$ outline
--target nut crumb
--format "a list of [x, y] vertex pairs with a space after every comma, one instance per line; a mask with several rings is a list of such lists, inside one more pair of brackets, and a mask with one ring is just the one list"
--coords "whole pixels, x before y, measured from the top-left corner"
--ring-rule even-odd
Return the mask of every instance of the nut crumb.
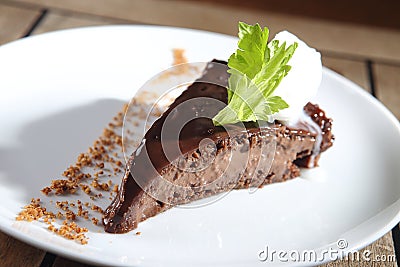
[[[83, 219], [97, 225], [102, 224], [98, 218], [93, 217], [93, 212], [104, 213], [103, 209], [99, 206], [94, 204], [96, 199], [104, 197], [102, 191], [108, 191], [110, 194], [109, 200], [112, 200], [114, 193], [118, 193], [120, 187], [108, 178], [105, 182], [105, 177], [109, 177], [116, 176], [123, 171], [125, 166], [122, 146], [125, 141], [120, 134], [125, 114], [128, 110], [129, 106], [125, 104], [122, 111], [117, 114], [104, 130], [102, 134], [87, 151], [78, 155], [76, 159], [75, 163], [66, 168], [59, 178], [52, 180], [50, 184], [41, 189], [41, 193], [53, 199], [46, 203], [53, 205], [57, 210], [50, 212], [50, 207], [45, 206], [46, 202], [42, 203], [40, 199], [32, 199], [30, 203], [26, 205], [16, 217], [17, 221], [39, 221], [46, 224], [48, 230], [58, 235], [70, 240], [74, 240], [83, 245], [88, 243], [88, 238], [85, 234], [89, 231], [87, 228], [78, 226], [78, 222]], [[174, 62], [182, 63], [186, 60], [183, 54], [185, 51], [177, 49], [174, 53]], [[92, 199], [88, 202], [83, 203], [82, 199], [75, 199], [80, 195], [81, 191], [87, 195]], [[138, 119], [146, 115], [145, 109], [139, 107], [138, 112], [134, 116]], [[74, 195], [74, 199], [69, 199], [67, 201], [65, 197]], [[135, 233], [140, 236], [140, 231]], [[130, 138], [128, 142], [134, 142]]]

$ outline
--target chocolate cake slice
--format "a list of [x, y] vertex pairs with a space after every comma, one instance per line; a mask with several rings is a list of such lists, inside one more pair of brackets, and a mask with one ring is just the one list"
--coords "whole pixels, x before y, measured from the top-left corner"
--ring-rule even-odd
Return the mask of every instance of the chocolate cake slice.
[[[237, 125], [228, 125], [228, 127], [214, 126], [212, 119], [223, 107], [220, 103], [227, 103], [228, 99], [226, 86], [228, 78], [226, 62], [214, 60], [208, 64], [202, 77], [188, 87], [146, 133], [140, 146], [131, 156], [117, 196], [106, 210], [103, 221], [106, 231], [112, 233], [124, 233], [136, 228], [138, 223], [158, 214], [176, 205], [201, 199], [235, 189], [254, 187], [261, 187], [266, 184], [281, 182], [300, 176], [299, 167], [313, 167], [317, 165], [320, 153], [332, 146], [333, 136], [331, 132], [331, 121], [318, 106], [308, 103], [304, 108], [305, 119], [294, 126], [288, 127], [278, 121], [262, 126], [256, 123], [244, 123], [244, 128]], [[166, 127], [177, 129], [178, 135], [169, 131], [163, 132]], [[176, 147], [180, 149], [169, 149]]]

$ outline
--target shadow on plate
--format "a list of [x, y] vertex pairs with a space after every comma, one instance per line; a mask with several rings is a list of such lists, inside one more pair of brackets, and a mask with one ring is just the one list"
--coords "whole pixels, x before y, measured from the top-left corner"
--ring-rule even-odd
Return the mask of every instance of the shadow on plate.
[[0, 172], [5, 178], [2, 183], [23, 191], [21, 195], [25, 197], [20, 201], [29, 201], [31, 197], [40, 197], [39, 190], [50, 183], [51, 179], [59, 178], [64, 170], [76, 160], [78, 154], [86, 151], [96, 138], [101, 135], [102, 130], [122, 108], [124, 102], [119, 100], [111, 99], [104, 99], [84, 106], [80, 106], [47, 116], [31, 122], [24, 127], [17, 138], [19, 146], [5, 149], [0, 147]]

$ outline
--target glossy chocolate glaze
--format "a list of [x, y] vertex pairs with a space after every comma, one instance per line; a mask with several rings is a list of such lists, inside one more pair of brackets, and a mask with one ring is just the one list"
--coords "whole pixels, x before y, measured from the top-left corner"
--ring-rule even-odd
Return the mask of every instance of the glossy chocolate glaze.
[[[190, 86], [175, 100], [168, 109], [151, 127], [144, 136], [146, 149], [142, 149], [136, 156], [131, 170], [135, 174], [148, 176], [148, 168], [144, 167], [143, 161], [147, 161], [147, 157], [142, 156], [147, 152], [151, 162], [155, 169], [158, 173], [174, 159], [182, 154], [171, 155], [168, 160], [166, 156], [163, 152], [169, 141], [174, 142], [178, 137], [174, 135], [170, 136], [168, 131], [162, 132], [164, 126], [165, 128], [167, 118], [168, 127], [175, 128], [181, 128], [179, 136], [179, 146], [182, 153], [183, 154], [196, 148], [201, 140], [205, 138], [218, 139], [225, 135], [222, 127], [215, 127], [211, 119], [216, 115], [227, 102], [227, 92], [226, 88], [228, 76], [226, 62], [222, 62], [215, 60], [208, 64], [206, 70], [201, 78]], [[195, 99], [195, 101], [189, 105], [181, 104], [186, 101]], [[212, 99], [220, 101], [222, 105], [215, 105]]]

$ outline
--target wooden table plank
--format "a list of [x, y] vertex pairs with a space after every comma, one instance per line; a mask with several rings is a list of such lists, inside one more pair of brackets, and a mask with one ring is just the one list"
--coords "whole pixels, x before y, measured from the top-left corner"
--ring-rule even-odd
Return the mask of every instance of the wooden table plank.
[[237, 21], [245, 21], [251, 23], [258, 22], [271, 28], [272, 33], [286, 29], [296, 34], [313, 46], [321, 50], [347, 54], [349, 55], [390, 61], [400, 61], [400, 50], [397, 46], [400, 42], [400, 31], [363, 26], [352, 24], [327, 21], [319, 19], [315, 19], [292, 16], [269, 12], [239, 8], [228, 5], [180, 1], [150, 0], [145, 1], [139, 0], [116, 0], [112, 1], [106, 0], [90, 0], [86, 1], [76, 0], [63, 1], [59, 0], [12, 0], [21, 3], [26, 3], [36, 6], [54, 8], [103, 16], [137, 21], [143, 23], [167, 25], [207, 30], [229, 34], [237, 35]]
[[388, 232], [385, 236], [363, 249], [358, 252], [359, 258], [355, 256], [349, 256], [342, 260], [329, 263], [321, 266], [326, 267], [340, 267], [347, 266], [351, 267], [368, 266], [380, 266], [397, 267], [391, 232]]
[[371, 92], [369, 82], [366, 62], [361, 61], [357, 61], [327, 56], [323, 56], [322, 59], [323, 65], [331, 69], [349, 79], [356, 83], [369, 92]]
[[374, 64], [373, 69], [375, 76], [377, 96], [397, 117], [400, 120], [400, 66], [393, 66], [381, 64]]
[[29, 9], [21, 8], [5, 5], [0, 3], [0, 45], [20, 38], [27, 32], [31, 25], [37, 18], [40, 14], [39, 9]]
[[229, 0], [190, 0], [200, 2], [205, 1], [217, 3], [234, 5], [239, 7], [263, 10], [308, 17], [348, 22], [366, 25], [386, 27], [396, 29], [400, 29], [400, 21], [397, 16], [400, 11], [400, 2], [397, 0], [381, 0], [378, 6], [376, 0], [362, 0], [362, 8], [360, 8], [360, 1], [339, 0], [331, 1], [309, 0], [264, 1], [256, 0]]
[[123, 20], [93, 16], [87, 16], [80, 14], [76, 14], [70, 13], [66, 14], [60, 13], [50, 12], [43, 20], [37, 28], [33, 32], [34, 35], [38, 34], [52, 31], [57, 30], [67, 29], [79, 27], [96, 26], [102, 25], [121, 24], [126, 24], [127, 22]]
[[54, 263], [52, 267], [91, 267], [91, 265], [86, 265], [88, 264], [81, 263], [74, 261], [61, 257], [57, 257], [57, 258]]
[[5, 266], [10, 267], [14, 266], [19, 267], [25, 267], [23, 266], [32, 267], [39, 266], [45, 254], [45, 252], [39, 249], [33, 247], [17, 240], [1, 232], [0, 233], [0, 266]]

